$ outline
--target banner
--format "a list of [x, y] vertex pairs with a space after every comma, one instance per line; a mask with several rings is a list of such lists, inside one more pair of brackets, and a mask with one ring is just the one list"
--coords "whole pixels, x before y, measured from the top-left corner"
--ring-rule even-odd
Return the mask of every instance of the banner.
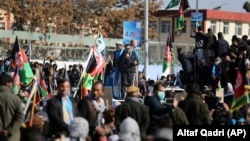
[[142, 44], [142, 33], [141, 22], [131, 21], [124, 21], [123, 24], [123, 45], [128, 44], [130, 44], [130, 41], [133, 39], [137, 41], [137, 48], [141, 48]]

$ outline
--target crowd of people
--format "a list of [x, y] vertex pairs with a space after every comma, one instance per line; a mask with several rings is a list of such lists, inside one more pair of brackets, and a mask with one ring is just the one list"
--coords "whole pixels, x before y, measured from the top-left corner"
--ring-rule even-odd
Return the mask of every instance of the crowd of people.
[[[178, 55], [178, 59], [182, 65], [183, 70], [176, 75], [163, 76], [158, 80], [146, 80], [142, 72], [136, 72], [136, 67], [139, 63], [138, 55], [131, 48], [134, 43], [124, 45], [124, 50], [122, 43], [117, 43], [117, 51], [114, 53], [113, 72], [118, 71], [121, 75], [117, 78], [117, 82], [121, 83], [121, 93], [120, 98], [125, 101], [115, 101], [108, 107], [103, 95], [113, 95], [110, 93], [105, 93], [105, 81], [97, 80], [94, 82], [91, 89], [87, 95], [81, 95], [77, 98], [73, 97], [74, 89], [78, 84], [83, 68], [81, 65], [74, 64], [66, 68], [58, 68], [51, 59], [48, 63], [41, 64], [37, 62], [30, 62], [34, 75], [37, 69], [41, 70], [47, 85], [47, 91], [52, 95], [42, 98], [40, 102], [35, 104], [34, 116], [31, 120], [32, 110], [26, 115], [22, 114], [24, 109], [22, 105], [25, 95], [26, 88], [22, 88], [19, 95], [14, 95], [12, 91], [14, 81], [11, 75], [3, 71], [0, 75], [0, 141], [7, 141], [89, 141], [169, 141], [173, 140], [173, 129], [174, 125], [244, 125], [249, 124], [250, 114], [250, 108], [245, 104], [241, 109], [230, 111], [231, 101], [221, 101], [216, 95], [216, 90], [220, 87], [224, 88], [224, 96], [231, 92], [233, 95], [238, 70], [242, 73], [246, 85], [248, 82], [247, 72], [250, 54], [249, 42], [246, 35], [241, 38], [233, 36], [231, 45], [224, 39], [222, 33], [218, 33], [218, 40], [209, 28], [207, 33], [203, 33], [199, 26], [194, 37], [196, 44], [193, 54], [185, 54], [181, 48], [177, 49]], [[165, 91], [168, 86], [178, 86], [186, 90], [186, 94], [184, 99], [178, 99], [174, 89], [171, 91]], [[3, 65], [6, 71], [6, 65], [11, 65], [5, 62]], [[135, 73], [138, 73], [138, 78], [135, 78]], [[173, 99], [170, 102], [165, 99]], [[69, 78], [65, 78], [66, 73]], [[216, 102], [212, 102], [215, 98]], [[32, 126], [28, 125], [32, 122]]]

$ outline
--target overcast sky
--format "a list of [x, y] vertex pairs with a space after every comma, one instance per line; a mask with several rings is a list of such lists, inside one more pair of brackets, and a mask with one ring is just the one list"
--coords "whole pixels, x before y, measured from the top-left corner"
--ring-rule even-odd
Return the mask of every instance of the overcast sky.
[[[244, 12], [246, 11], [242, 8], [244, 3], [247, 1], [249, 1], [250, 3], [250, 0], [198, 0], [198, 5], [199, 9], [212, 9], [216, 7], [221, 5], [222, 6], [222, 10], [225, 11], [231, 11], [240, 12]], [[196, 9], [196, 0], [189, 0], [189, 2], [191, 9]], [[165, 0], [165, 6], [166, 5], [172, 0]], [[178, 8], [178, 6], [174, 7], [176, 8], [172, 8], [174, 9]], [[167, 6], [163, 7], [165, 8]]]

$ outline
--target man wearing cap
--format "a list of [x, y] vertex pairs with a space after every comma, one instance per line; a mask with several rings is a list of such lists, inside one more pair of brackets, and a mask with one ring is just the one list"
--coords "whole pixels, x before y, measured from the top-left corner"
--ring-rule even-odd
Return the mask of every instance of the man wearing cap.
[[122, 43], [120, 42], [116, 42], [116, 51], [114, 51], [113, 65], [115, 65], [112, 67], [116, 68], [118, 63], [118, 61], [123, 52]]
[[126, 91], [126, 97], [125, 102], [118, 106], [115, 111], [115, 124], [118, 130], [119, 130], [120, 124], [125, 118], [130, 117], [136, 120], [139, 125], [142, 139], [144, 139], [146, 136], [146, 131], [149, 125], [150, 118], [149, 117], [149, 111], [148, 107], [141, 103], [140, 102], [139, 97], [141, 96], [139, 87], [134, 86], [130, 86]]
[[113, 65], [114, 70], [113, 83], [113, 90], [114, 98], [119, 99], [121, 96], [119, 90], [120, 92], [120, 86], [119, 88], [120, 80], [120, 73], [118, 65], [118, 61], [121, 55], [123, 54], [124, 50], [122, 46], [122, 43], [120, 42], [116, 42], [116, 51], [114, 52]]

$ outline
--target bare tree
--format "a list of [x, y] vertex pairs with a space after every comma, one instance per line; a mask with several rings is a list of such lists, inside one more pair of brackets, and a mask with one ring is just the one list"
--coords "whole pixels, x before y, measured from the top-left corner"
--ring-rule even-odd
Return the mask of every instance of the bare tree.
[[[131, 20], [144, 22], [144, 0], [7, 0], [0, 0], [0, 8], [1, 8], [13, 14], [15, 21], [13, 26], [18, 30], [24, 30], [24, 25], [29, 25], [29, 30], [34, 31], [38, 27], [45, 33], [50, 31], [51, 25], [55, 28], [54, 32], [68, 34], [80, 34], [84, 32], [87, 36], [95, 34], [97, 31], [101, 31], [104, 36], [112, 38], [121, 38], [123, 30], [123, 21], [127, 21]], [[154, 14], [160, 7], [161, 3], [154, 0], [149, 1], [149, 21], [156, 21]], [[156, 37], [158, 35], [156, 29], [149, 27], [149, 37], [152, 38]]]

